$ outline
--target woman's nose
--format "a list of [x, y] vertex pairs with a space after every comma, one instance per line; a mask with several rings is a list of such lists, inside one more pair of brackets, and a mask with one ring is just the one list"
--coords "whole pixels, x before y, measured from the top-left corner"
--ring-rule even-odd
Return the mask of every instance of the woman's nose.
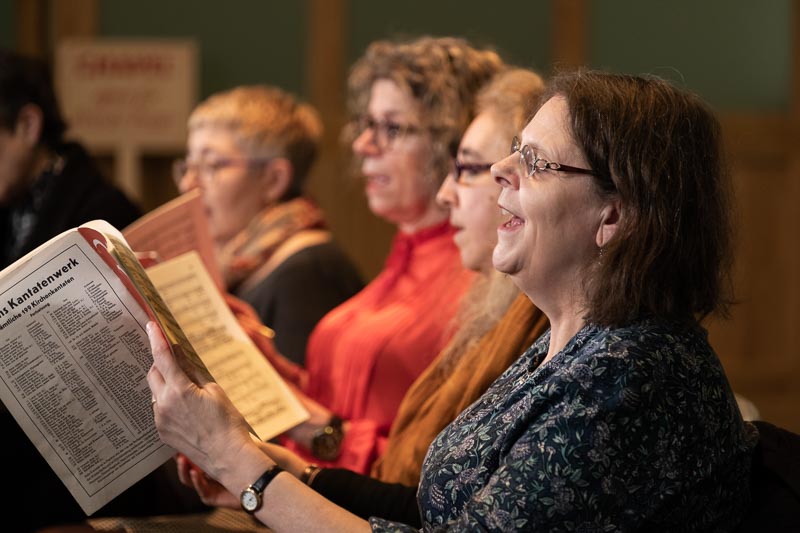
[[375, 133], [371, 128], [364, 128], [354, 140], [352, 144], [352, 149], [355, 154], [361, 156], [375, 155], [380, 152], [380, 150], [377, 144]]
[[177, 185], [179, 192], [182, 194], [199, 187], [200, 181], [197, 175], [197, 171], [193, 169], [187, 169], [187, 170], [179, 180], [178, 179]]
[[458, 199], [456, 191], [456, 186], [452, 170], [444, 180], [436, 196], [436, 200], [439, 205], [446, 208], [450, 208], [458, 204]]
[[492, 176], [499, 185], [504, 188], [518, 188], [520, 183], [519, 168], [519, 153], [511, 153], [503, 159], [493, 164], [490, 170]]

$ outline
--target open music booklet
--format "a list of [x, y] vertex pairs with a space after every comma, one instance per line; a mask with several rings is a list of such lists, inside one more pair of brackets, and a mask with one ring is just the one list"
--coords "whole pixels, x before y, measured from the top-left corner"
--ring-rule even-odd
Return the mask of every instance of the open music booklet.
[[259, 437], [266, 440], [307, 419], [307, 412], [238, 325], [196, 252], [157, 265], [148, 276], [120, 233], [104, 221], [93, 221], [53, 238], [0, 273], [0, 399], [88, 515], [94, 512], [169, 459], [175, 452], [161, 442], [155, 429], [146, 374], [153, 362], [144, 325], [151, 319], [158, 322], [171, 344], [182, 347], [175, 352], [182, 367], [197, 383], [214, 379], [225, 390]]
[[131, 249], [141, 252], [154, 252], [158, 260], [168, 260], [190, 251], [196, 251], [217, 287], [223, 288], [222, 277], [217, 264], [211, 236], [208, 227], [208, 221], [200, 191], [195, 189], [170, 201], [148, 213], [121, 231]]

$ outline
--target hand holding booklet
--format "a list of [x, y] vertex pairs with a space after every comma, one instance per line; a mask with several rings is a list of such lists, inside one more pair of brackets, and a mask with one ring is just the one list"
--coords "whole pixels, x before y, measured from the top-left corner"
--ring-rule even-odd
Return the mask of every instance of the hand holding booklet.
[[94, 512], [163, 463], [174, 452], [160, 441], [152, 418], [151, 395], [145, 378], [153, 360], [144, 326], [150, 319], [158, 322], [171, 344], [180, 346], [178, 361], [190, 377], [200, 384], [216, 378], [261, 438], [269, 438], [305, 420], [307, 413], [230, 316], [214, 284], [195, 254], [158, 266], [156, 289], [117, 229], [99, 220], [56, 236], [0, 273], [0, 399], [88, 515]]

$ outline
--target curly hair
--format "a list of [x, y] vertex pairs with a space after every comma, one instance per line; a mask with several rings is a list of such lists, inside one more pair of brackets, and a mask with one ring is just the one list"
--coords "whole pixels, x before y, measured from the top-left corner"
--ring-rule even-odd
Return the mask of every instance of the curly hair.
[[556, 76], [542, 100], [559, 95], [567, 100], [570, 132], [595, 172], [593, 180], [599, 194], [618, 197], [623, 214], [615, 235], [604, 247], [587, 278], [587, 320], [604, 325], [620, 325], [645, 316], [673, 319], [701, 319], [714, 311], [726, 316], [732, 300], [732, 228], [731, 185], [721, 146], [721, 128], [712, 111], [699, 97], [659, 78], [580, 71]]
[[285, 156], [292, 164], [294, 171], [292, 183], [288, 196], [296, 196], [301, 190], [320, 149], [323, 127], [318, 114], [311, 105], [300, 102], [292, 95], [276, 87], [257, 85], [253, 86], [240, 86], [211, 96], [197, 106], [190, 115], [188, 123], [189, 132], [207, 127], [227, 129], [235, 136], [238, 145], [252, 156]]
[[[428, 36], [401, 42], [382, 40], [371, 43], [365, 53], [352, 67], [348, 80], [348, 108], [351, 118], [358, 118], [366, 112], [372, 86], [377, 79], [389, 79], [409, 93], [420, 108], [423, 125], [430, 131], [433, 143], [433, 156], [432, 165], [437, 175], [443, 178], [447, 174], [451, 154], [457, 146], [464, 131], [474, 116], [475, 95], [480, 88], [504, 66], [498, 54], [491, 50], [474, 48], [467, 41], [457, 38], [436, 38]], [[344, 140], [351, 141], [357, 135], [351, 126], [345, 131]]]

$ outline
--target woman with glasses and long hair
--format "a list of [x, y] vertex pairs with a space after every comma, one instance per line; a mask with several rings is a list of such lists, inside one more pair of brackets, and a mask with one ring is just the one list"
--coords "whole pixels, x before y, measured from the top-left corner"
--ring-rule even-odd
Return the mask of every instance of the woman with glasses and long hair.
[[320, 319], [329, 311], [358, 292], [363, 286], [356, 268], [334, 242], [325, 225], [322, 212], [303, 192], [305, 181], [319, 151], [323, 126], [315, 110], [278, 88], [263, 86], [242, 86], [211, 96], [194, 109], [188, 121], [188, 152], [185, 160], [175, 162], [174, 175], [180, 192], [199, 187], [207, 211], [210, 229], [227, 290], [253, 306], [262, 322], [274, 330], [276, 349], [293, 362], [303, 365], [309, 335]]
[[436, 193], [450, 168], [450, 154], [474, 114], [475, 92], [500, 69], [502, 62], [495, 52], [475, 49], [460, 39], [426, 37], [407, 42], [373, 42], [354, 66], [349, 77], [349, 106], [354, 120], [348, 132], [364, 179], [368, 206], [374, 214], [399, 228], [383, 270], [364, 290], [326, 315], [311, 334], [306, 357], [307, 374], [299, 383], [311, 419], [287, 432], [286, 445], [311, 461], [340, 466], [365, 474], [384, 448], [387, 435], [399, 405], [409, 387], [445, 346], [453, 332], [451, 323], [463, 295], [475, 276], [461, 266], [453, 237], [456, 231], [448, 222], [448, 209], [436, 203]]
[[[749, 477], [757, 433], [741, 419], [728, 381], [699, 321], [712, 312], [725, 313], [730, 300], [731, 230], [730, 184], [722, 163], [719, 124], [701, 99], [658, 79], [583, 71], [559, 76], [550, 85], [539, 110], [512, 145], [512, 154], [492, 166], [492, 175], [502, 188], [498, 202], [504, 213], [492, 264], [508, 276], [549, 317], [551, 327], [433, 441], [423, 464], [417, 496], [424, 530], [659, 531], [732, 531], [743, 518], [750, 500]], [[244, 508], [277, 532], [321, 528], [330, 531], [402, 531], [410, 528], [373, 517], [367, 522], [327, 501], [274, 463], [266, 446], [251, 439], [245, 422], [216, 385], [193, 382], [178, 366], [162, 335], [151, 322], [149, 329], [155, 362], [148, 379], [155, 398], [155, 421], [163, 438], [239, 498]]]

